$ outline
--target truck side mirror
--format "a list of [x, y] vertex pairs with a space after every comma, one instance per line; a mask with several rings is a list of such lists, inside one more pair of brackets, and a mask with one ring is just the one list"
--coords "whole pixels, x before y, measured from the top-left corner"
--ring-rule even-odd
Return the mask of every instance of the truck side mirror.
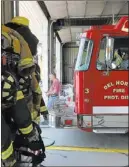
[[114, 38], [108, 37], [106, 37], [106, 52], [105, 59], [107, 67], [111, 67], [112, 60], [113, 58], [113, 54], [114, 42]]

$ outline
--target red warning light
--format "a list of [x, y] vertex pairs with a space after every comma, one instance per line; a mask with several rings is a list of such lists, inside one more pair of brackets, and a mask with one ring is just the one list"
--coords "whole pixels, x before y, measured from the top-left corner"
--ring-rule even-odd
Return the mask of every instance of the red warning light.
[[72, 120], [65, 120], [65, 125], [69, 125], [68, 126], [72, 125]]

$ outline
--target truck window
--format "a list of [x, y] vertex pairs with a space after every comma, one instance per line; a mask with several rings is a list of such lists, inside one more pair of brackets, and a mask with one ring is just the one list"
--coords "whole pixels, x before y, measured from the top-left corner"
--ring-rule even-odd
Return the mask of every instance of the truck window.
[[75, 69], [77, 71], [83, 71], [88, 70], [90, 62], [92, 50], [93, 48], [93, 43], [92, 41], [85, 38], [82, 38], [80, 42], [80, 45], [77, 58]]
[[[116, 68], [114, 69], [111, 68], [110, 70], [129, 70], [129, 47], [128, 49], [129, 45], [129, 38], [125, 37], [118, 37], [120, 38], [116, 37], [118, 38], [114, 38], [114, 46], [112, 64], [115, 64]], [[106, 70], [105, 56], [106, 46], [106, 38], [103, 38], [100, 45], [100, 49], [97, 61], [97, 69], [100, 70]]]

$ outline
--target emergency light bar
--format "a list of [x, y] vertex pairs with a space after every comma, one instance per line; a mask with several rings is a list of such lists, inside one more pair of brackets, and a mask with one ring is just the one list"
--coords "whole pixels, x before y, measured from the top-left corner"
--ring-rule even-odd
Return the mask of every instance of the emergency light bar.
[[118, 22], [115, 27], [115, 29], [123, 31], [128, 33], [129, 31], [129, 22], [128, 24], [129, 17], [127, 16], [125, 16], [121, 18]]
[[124, 24], [121, 30], [125, 32], [129, 32], [129, 24], [128, 19]]

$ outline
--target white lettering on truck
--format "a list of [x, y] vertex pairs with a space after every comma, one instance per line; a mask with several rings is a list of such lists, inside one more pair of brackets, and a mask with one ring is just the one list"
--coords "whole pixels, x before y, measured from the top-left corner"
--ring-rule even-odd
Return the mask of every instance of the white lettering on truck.
[[104, 96], [104, 99], [111, 100], [115, 100], [119, 99], [118, 95], [114, 95], [116, 96]]
[[115, 85], [111, 82], [109, 83], [108, 84], [104, 86], [105, 91], [106, 90], [111, 87]]
[[113, 89], [113, 93], [125, 93], [125, 89]]
[[[104, 84], [104, 90], [106, 90], [106, 92], [109, 88], [113, 87], [115, 88], [111, 89], [112, 93], [112, 96], [110, 92], [110, 95], [104, 95], [104, 100], [120, 100], [118, 99], [124, 100], [128, 100], [129, 99], [128, 92], [127, 87], [128, 89], [128, 82], [126, 81], [115, 81], [115, 83], [111, 82], [106, 84], [105, 86]], [[119, 86], [121, 87], [118, 87]], [[125, 95], [122, 95], [123, 94]]]
[[116, 81], [116, 85], [119, 85], [128, 86], [128, 82], [122, 81]]
[[124, 100], [129, 100], [129, 96], [121, 96], [121, 99]]

